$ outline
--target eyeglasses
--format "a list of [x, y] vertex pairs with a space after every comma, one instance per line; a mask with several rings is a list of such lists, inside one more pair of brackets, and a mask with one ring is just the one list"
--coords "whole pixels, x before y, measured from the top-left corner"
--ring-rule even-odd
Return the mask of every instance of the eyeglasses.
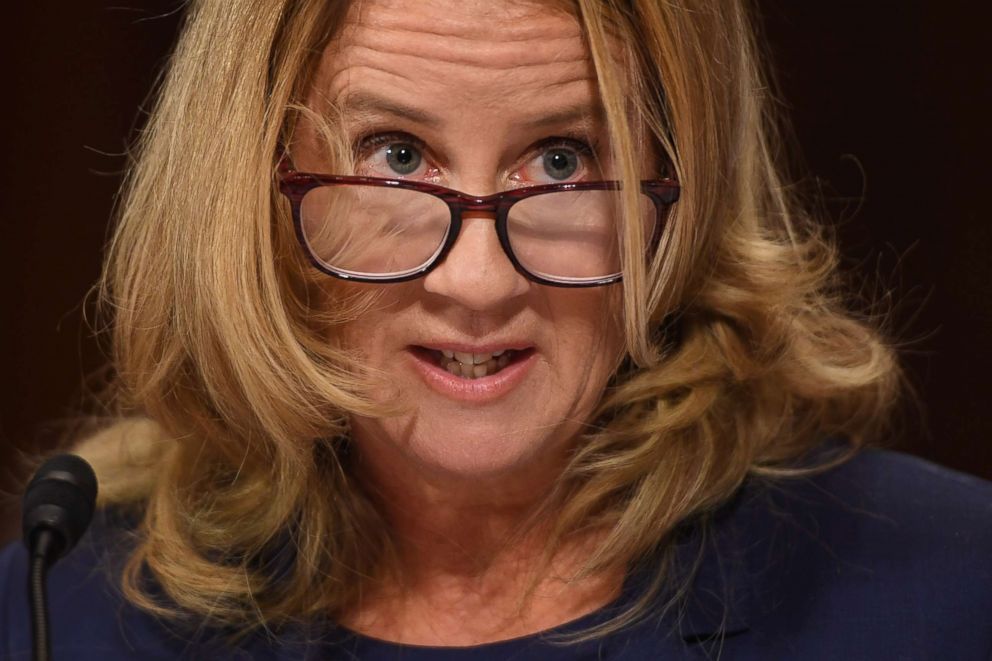
[[[437, 185], [406, 180], [307, 173], [291, 170], [282, 162], [279, 171], [279, 189], [290, 201], [297, 237], [316, 268], [329, 275], [352, 281], [370, 283], [397, 283], [423, 277], [442, 262], [458, 238], [466, 211], [494, 213], [495, 227], [501, 247], [517, 271], [535, 283], [561, 287], [586, 287], [610, 284], [621, 280], [619, 232], [621, 182], [599, 181], [552, 184], [515, 189], [479, 198]], [[672, 179], [640, 181], [642, 218], [646, 244], [653, 250], [660, 238], [665, 212], [679, 198], [679, 185]]]

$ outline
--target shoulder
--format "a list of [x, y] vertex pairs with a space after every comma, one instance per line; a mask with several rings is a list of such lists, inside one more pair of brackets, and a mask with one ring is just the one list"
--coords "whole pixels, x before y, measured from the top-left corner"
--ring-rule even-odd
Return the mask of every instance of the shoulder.
[[[52, 653], [53, 658], [111, 661], [117, 659], [275, 659], [283, 652], [290, 653], [291, 646], [279, 651], [265, 642], [261, 636], [247, 640], [242, 646], [229, 647], [220, 642], [216, 631], [184, 631], [131, 605], [121, 592], [120, 579], [123, 566], [134, 545], [133, 521], [130, 517], [101, 510], [75, 550], [55, 564], [49, 572], [47, 586]], [[32, 657], [31, 634], [27, 590], [27, 552], [22, 543], [17, 541], [0, 550], [0, 659], [29, 661]]]
[[791, 484], [780, 484], [769, 488], [766, 497], [768, 505], [782, 507], [777, 527], [792, 525], [803, 531], [809, 539], [836, 551], [839, 556], [872, 561], [872, 573], [905, 572], [904, 580], [917, 583], [952, 580], [964, 571], [972, 577], [992, 578], [992, 483], [898, 452], [869, 448], [838, 467]]
[[[154, 649], [160, 642], [145, 629], [148, 622], [140, 613], [127, 607], [117, 587], [116, 574], [125, 555], [118, 552], [131, 545], [126, 541], [127, 528], [107, 520], [106, 513], [98, 513], [95, 520], [76, 548], [49, 570], [46, 589], [53, 657], [122, 659], [137, 655], [152, 659], [169, 657], [163, 649]], [[23, 542], [17, 541], [0, 551], [0, 654], [5, 659], [31, 659], [31, 635], [27, 590], [28, 557]]]
[[958, 472], [900, 452], [878, 449], [864, 449], [843, 464], [824, 471], [795, 478], [753, 481], [745, 491], [743, 498], [772, 507], [781, 506], [780, 516], [785, 519], [816, 521], [826, 535], [831, 524], [855, 526], [864, 533], [883, 536], [890, 545], [902, 539], [916, 546], [934, 545], [934, 551], [949, 545], [966, 545], [972, 542], [992, 541], [992, 529], [989, 524], [992, 513], [992, 482]]
[[992, 623], [986, 615], [992, 610], [992, 484], [895, 451], [865, 450], [838, 467], [805, 478], [754, 482], [742, 494], [723, 527], [721, 557], [743, 556], [736, 580], [748, 595], [749, 623], [765, 646], [766, 658], [830, 658], [987, 658], [992, 648]]
[[[992, 511], [992, 483], [977, 477], [958, 472], [903, 453], [878, 449], [866, 449], [844, 464], [810, 480], [810, 484], [841, 498], [872, 505], [901, 520], [921, 532], [929, 530], [942, 534], [950, 531], [956, 523], [967, 527], [969, 523], [988, 522]], [[960, 531], [974, 534], [983, 528], [979, 527]]]

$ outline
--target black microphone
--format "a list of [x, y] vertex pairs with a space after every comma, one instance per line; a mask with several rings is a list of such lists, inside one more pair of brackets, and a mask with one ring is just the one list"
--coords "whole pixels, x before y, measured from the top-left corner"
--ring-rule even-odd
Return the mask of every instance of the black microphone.
[[33, 629], [34, 657], [37, 661], [50, 661], [50, 643], [45, 585], [47, 569], [72, 549], [86, 530], [92, 518], [97, 490], [96, 474], [88, 463], [76, 455], [64, 454], [49, 458], [33, 476], [24, 494], [22, 516], [24, 541], [29, 551], [29, 566], [28, 587]]

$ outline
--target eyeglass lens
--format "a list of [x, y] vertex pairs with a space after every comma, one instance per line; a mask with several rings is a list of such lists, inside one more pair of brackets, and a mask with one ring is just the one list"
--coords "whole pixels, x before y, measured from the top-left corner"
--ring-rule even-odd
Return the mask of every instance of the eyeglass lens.
[[[435, 259], [447, 239], [451, 220], [449, 206], [439, 198], [424, 192], [376, 186], [329, 186], [313, 188], [303, 199], [300, 209], [304, 238], [313, 256], [331, 270], [358, 277], [399, 277], [417, 271]], [[617, 224], [620, 195], [619, 190], [554, 191], [522, 199], [511, 207], [507, 221], [507, 233], [514, 256], [526, 270], [540, 277], [566, 282], [601, 279], [620, 273]], [[654, 213], [650, 199], [642, 195], [646, 230]]]

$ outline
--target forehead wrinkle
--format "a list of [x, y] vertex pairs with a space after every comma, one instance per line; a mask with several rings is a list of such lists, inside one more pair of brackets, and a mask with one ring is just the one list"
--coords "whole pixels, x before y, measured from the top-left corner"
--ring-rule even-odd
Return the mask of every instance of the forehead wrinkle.
[[580, 63], [588, 68], [592, 64], [580, 32], [573, 35], [551, 36], [544, 32], [513, 39], [497, 29], [498, 39], [493, 39], [493, 30], [488, 31], [484, 37], [466, 37], [454, 34], [439, 34], [431, 29], [402, 30], [386, 27], [362, 24], [341, 34], [333, 49], [340, 51], [350, 48], [362, 48], [395, 56], [415, 56], [423, 59], [484, 69], [505, 69], [522, 68], [555, 63]]
[[543, 62], [525, 66], [494, 70], [487, 68], [487, 78], [474, 78], [475, 68], [461, 63], [440, 62], [417, 55], [388, 55], [371, 49], [353, 47], [327, 63], [330, 70], [321, 76], [326, 81], [322, 86], [331, 99], [341, 96], [341, 90], [348, 86], [350, 77], [365, 79], [370, 74], [383, 75], [414, 86], [419, 91], [438, 85], [451, 87], [452, 81], [458, 81], [458, 89], [474, 95], [486, 90], [495, 91], [502, 87], [507, 89], [498, 92], [500, 96], [532, 87], [549, 90], [581, 82], [596, 88], [597, 78], [586, 62]]
[[[593, 132], [605, 122], [605, 114], [597, 94], [595, 81], [582, 74], [549, 84], [539, 76], [533, 82], [543, 91], [539, 98], [547, 104], [534, 105], [530, 89], [516, 81], [508, 91], [487, 85], [479, 93], [467, 87], [460, 92], [484, 109], [492, 109], [505, 118], [505, 108], [509, 106], [523, 115], [514, 122], [517, 127], [530, 130], [553, 126], [572, 125], [576, 130]], [[405, 77], [396, 76], [418, 88], [418, 96], [412, 98], [399, 88], [395, 97], [374, 87], [370, 91], [365, 84], [376, 79], [365, 65], [357, 65], [338, 73], [332, 83], [331, 96], [346, 122], [352, 125], [367, 125], [390, 116], [402, 118], [436, 130], [444, 123], [444, 112], [451, 104], [442, 102], [440, 112], [433, 111], [440, 96], [429, 86], [423, 86]], [[393, 77], [393, 73], [375, 68], [373, 74]], [[459, 101], [456, 107], [464, 107], [465, 102]]]
[[[426, 98], [429, 102], [440, 101], [439, 94], [449, 101], [441, 106], [451, 106], [450, 100], [488, 99], [490, 103], [504, 105], [507, 98], [529, 96], [528, 104], [533, 105], [534, 101], [547, 101], [557, 109], [561, 107], [561, 96], [577, 85], [583, 88], [581, 94], [589, 100], [589, 105], [600, 115], [597, 79], [584, 67], [554, 64], [490, 73], [483, 79], [476, 78], [461, 65], [439, 64], [412, 56], [403, 57], [403, 62], [394, 57], [391, 62], [377, 62], [365, 57], [346, 55], [333, 72], [324, 71], [318, 80], [312, 94], [333, 105], [346, 104], [346, 97], [352, 87], [360, 89], [368, 84], [377, 86], [383, 82], [407, 98]], [[425, 71], [425, 75], [410, 74], [410, 70]], [[418, 106], [415, 102], [402, 105]]]
[[[467, 144], [482, 139], [473, 152], [486, 152], [498, 142], [507, 153], [520, 149], [520, 143], [533, 140], [538, 132], [600, 135], [604, 118], [597, 77], [578, 22], [572, 17], [532, 11], [533, 20], [501, 21], [503, 4], [496, 8], [496, 19], [487, 4], [472, 10], [472, 0], [445, 10], [444, 0], [415, 8], [382, 0], [368, 0], [358, 14], [325, 47], [314, 92], [337, 109], [349, 134], [400, 128], [409, 122], [413, 131], [453, 157], [468, 149]], [[366, 91], [385, 103], [367, 103], [360, 97]], [[348, 104], [347, 96], [357, 94], [356, 103]], [[466, 20], [482, 14], [485, 20]]]

